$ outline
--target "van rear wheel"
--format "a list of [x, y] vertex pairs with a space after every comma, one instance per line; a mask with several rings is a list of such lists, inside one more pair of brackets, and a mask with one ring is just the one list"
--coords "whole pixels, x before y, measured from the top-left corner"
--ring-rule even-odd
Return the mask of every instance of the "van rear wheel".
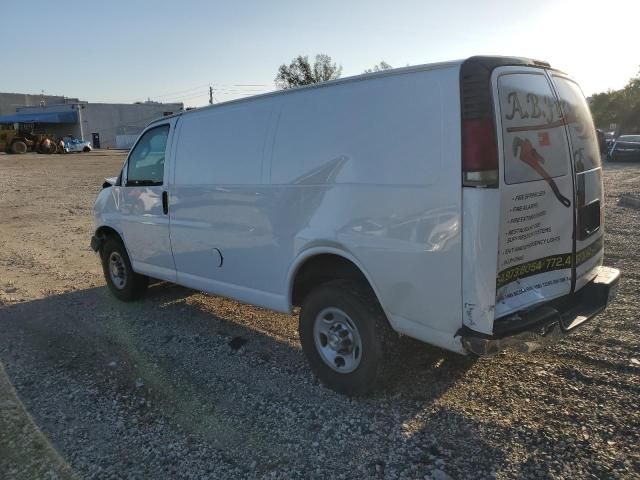
[[304, 301], [299, 316], [299, 331], [301, 343], [312, 370], [321, 382], [337, 392], [351, 396], [358, 396], [370, 393], [381, 383], [384, 357], [384, 342], [390, 331], [386, 317], [374, 295], [367, 289], [351, 281], [337, 280], [322, 285], [313, 290]]
[[125, 248], [121, 241], [113, 237], [108, 237], [102, 247], [101, 254], [103, 270], [106, 282], [113, 295], [120, 300], [125, 301], [133, 301], [139, 299], [144, 293], [148, 285], [149, 277], [135, 273], [132, 268], [131, 263]]

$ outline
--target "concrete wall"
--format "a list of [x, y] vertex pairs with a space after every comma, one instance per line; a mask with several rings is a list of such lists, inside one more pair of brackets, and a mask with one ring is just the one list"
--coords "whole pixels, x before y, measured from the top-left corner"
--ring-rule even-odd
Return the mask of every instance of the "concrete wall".
[[117, 148], [116, 135], [137, 135], [152, 121], [161, 117], [166, 113], [177, 113], [183, 109], [183, 104], [179, 103], [165, 104], [112, 104], [88, 103], [80, 112], [82, 119], [82, 127], [85, 140], [92, 141], [92, 133], [99, 132], [101, 148]]
[[90, 103], [84, 103], [51, 105], [43, 108], [38, 106], [34, 107], [20, 107], [17, 111], [36, 111], [57, 112], [75, 109], [78, 111], [79, 122], [75, 124], [40, 124], [37, 130], [57, 136], [71, 135], [85, 140], [92, 141], [92, 133], [99, 133], [101, 148], [117, 148], [116, 135], [137, 135], [153, 120], [160, 118], [169, 113], [177, 113], [183, 109], [183, 103], [161, 104], [112, 104]]
[[[14, 114], [18, 107], [27, 106], [40, 106], [40, 103], [43, 97], [38, 94], [8, 93], [4, 93], [0, 92], [0, 115], [7, 115]], [[47, 106], [66, 103], [64, 101], [71, 103], [78, 102], [78, 99], [71, 99], [61, 96], [44, 95], [44, 99]]]

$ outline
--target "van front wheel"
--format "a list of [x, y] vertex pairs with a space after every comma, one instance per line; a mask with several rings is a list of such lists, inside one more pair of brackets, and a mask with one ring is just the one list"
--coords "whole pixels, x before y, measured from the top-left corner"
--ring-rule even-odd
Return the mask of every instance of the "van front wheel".
[[312, 291], [303, 302], [299, 319], [299, 331], [301, 343], [312, 370], [322, 382], [330, 388], [340, 393], [352, 396], [364, 395], [374, 390], [382, 377], [384, 350], [384, 341], [390, 330], [385, 316], [374, 295], [364, 288], [352, 282], [339, 280], [321, 285]]
[[135, 273], [131, 267], [131, 263], [125, 248], [121, 241], [113, 237], [108, 237], [104, 243], [101, 252], [102, 263], [105, 279], [110, 290], [114, 296], [123, 301], [131, 301], [139, 299], [144, 293], [148, 285], [148, 277]]

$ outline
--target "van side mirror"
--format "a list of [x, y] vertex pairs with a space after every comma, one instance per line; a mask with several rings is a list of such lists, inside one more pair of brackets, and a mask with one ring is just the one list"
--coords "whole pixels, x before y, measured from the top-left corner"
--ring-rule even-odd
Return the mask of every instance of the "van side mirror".
[[105, 178], [103, 183], [102, 186], [103, 189], [111, 187], [117, 184], [118, 178], [119, 177], [108, 177], [106, 178]]

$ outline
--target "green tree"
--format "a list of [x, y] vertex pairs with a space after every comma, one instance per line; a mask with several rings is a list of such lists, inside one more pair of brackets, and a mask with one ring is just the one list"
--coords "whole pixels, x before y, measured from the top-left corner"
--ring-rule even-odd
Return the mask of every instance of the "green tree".
[[307, 56], [300, 55], [293, 59], [289, 65], [283, 64], [279, 67], [275, 80], [276, 84], [279, 88], [285, 89], [318, 83], [339, 78], [343, 68], [335, 63], [330, 56], [323, 54], [319, 54], [315, 56], [315, 63], [311, 65]]
[[593, 95], [590, 99], [590, 106], [595, 125], [602, 128], [608, 128], [610, 124], [615, 123], [617, 126], [617, 133], [636, 133], [640, 132], [640, 71], [639, 74], [632, 78], [623, 89], [617, 90], [611, 90]]
[[370, 73], [377, 72], [390, 69], [393, 68], [392, 66], [383, 60], [378, 64], [374, 65], [372, 68], [366, 69], [365, 69], [363, 73]]

